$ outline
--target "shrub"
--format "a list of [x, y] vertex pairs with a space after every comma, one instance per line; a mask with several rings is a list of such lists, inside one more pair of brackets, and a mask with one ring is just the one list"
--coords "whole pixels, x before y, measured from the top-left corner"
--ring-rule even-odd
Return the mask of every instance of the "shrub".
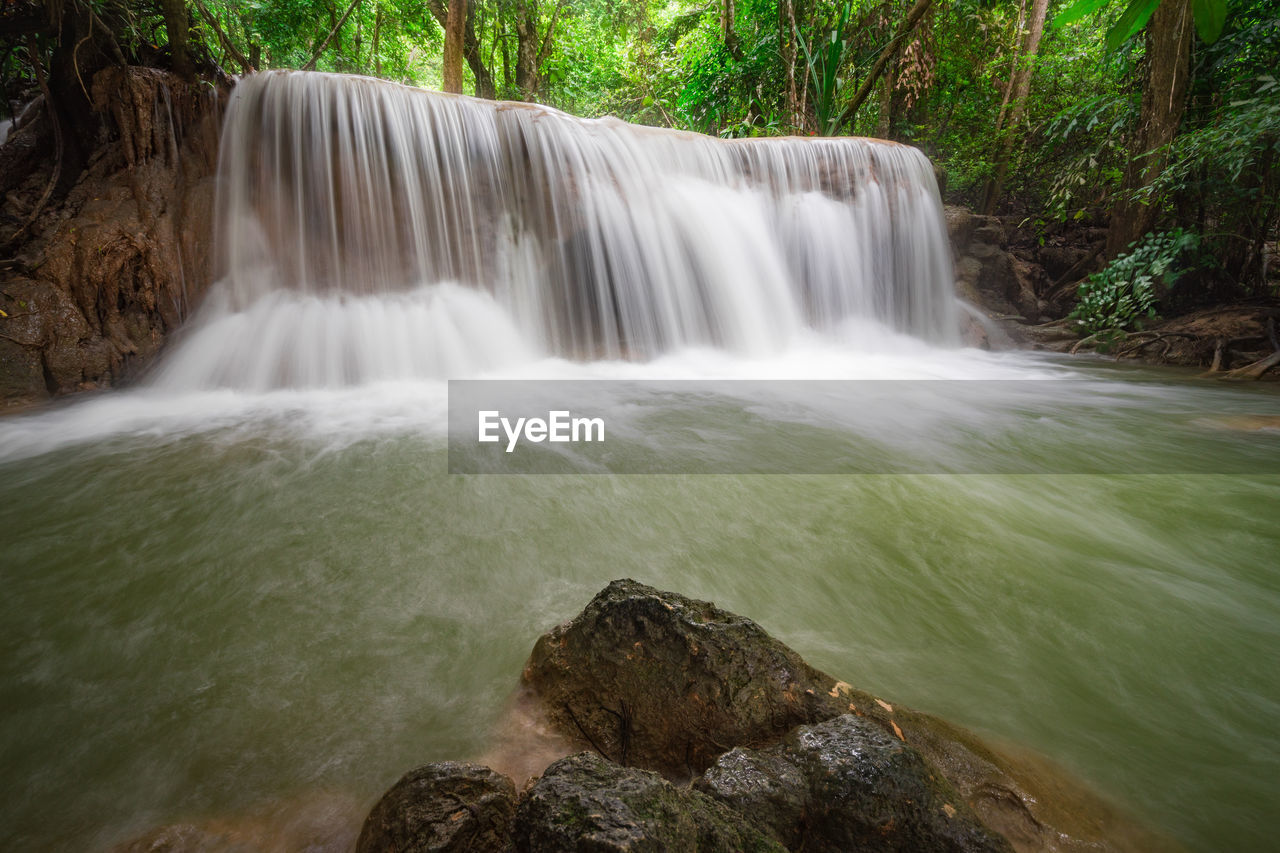
[[1149, 233], [1131, 245], [1131, 251], [1116, 258], [1101, 271], [1088, 277], [1078, 288], [1078, 304], [1069, 316], [1086, 335], [1122, 331], [1132, 328], [1140, 328], [1143, 320], [1156, 316], [1156, 305], [1161, 295], [1188, 270], [1187, 261], [1196, 253], [1200, 242], [1197, 234], [1178, 228], [1164, 233]]

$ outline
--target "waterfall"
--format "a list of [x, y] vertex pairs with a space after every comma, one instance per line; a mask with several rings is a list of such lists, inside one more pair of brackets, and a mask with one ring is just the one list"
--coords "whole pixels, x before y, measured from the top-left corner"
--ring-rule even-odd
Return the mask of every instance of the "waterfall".
[[747, 354], [778, 353], [809, 331], [828, 333], [851, 319], [866, 320], [933, 342], [952, 343], [955, 333], [951, 264], [933, 168], [919, 150], [888, 142], [858, 139], [720, 140], [695, 134], [630, 125], [614, 119], [583, 120], [540, 106], [445, 95], [359, 77], [299, 72], [272, 72], [246, 77], [233, 92], [222, 137], [216, 219], [217, 284], [193, 327], [158, 379], [185, 387], [336, 387], [384, 378], [458, 376], [544, 354], [577, 359], [644, 359], [685, 347], [716, 347]]

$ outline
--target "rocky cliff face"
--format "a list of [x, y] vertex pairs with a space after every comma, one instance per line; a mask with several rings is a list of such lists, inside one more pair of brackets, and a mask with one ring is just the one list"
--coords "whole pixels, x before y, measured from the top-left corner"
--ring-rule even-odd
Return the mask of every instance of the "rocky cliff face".
[[185, 321], [211, 280], [210, 255], [218, 134], [225, 93], [202, 81], [188, 83], [157, 69], [112, 67], [93, 78], [91, 94], [102, 123], [99, 145], [66, 199], [41, 211], [38, 203], [58, 167], [55, 138], [37, 108], [10, 139], [14, 154], [0, 157], [0, 184], [8, 190], [0, 207], [0, 234], [8, 244], [0, 273], [0, 407], [22, 406], [68, 392], [104, 387], [138, 375], [158, 353], [167, 335]]

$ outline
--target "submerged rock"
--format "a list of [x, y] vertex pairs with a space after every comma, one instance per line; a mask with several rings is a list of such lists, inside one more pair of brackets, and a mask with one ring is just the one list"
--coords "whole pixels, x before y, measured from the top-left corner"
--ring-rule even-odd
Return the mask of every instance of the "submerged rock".
[[522, 798], [516, 817], [515, 846], [519, 851], [726, 851], [783, 851], [782, 847], [744, 821], [741, 816], [719, 802], [691, 788], [675, 786], [656, 773], [620, 766], [591, 753], [582, 753], [554, 762]]
[[754, 826], [792, 850], [823, 851], [1011, 851], [1010, 842], [983, 826], [952, 786], [914, 749], [868, 720], [845, 714], [818, 725], [797, 727], [782, 741], [764, 750], [735, 749], [725, 754], [693, 785], [741, 813]]
[[428, 851], [502, 851], [510, 848], [512, 818], [514, 814], [516, 793], [511, 780], [479, 765], [442, 762], [425, 765], [405, 775], [380, 799], [366, 819], [356, 847], [357, 853], [416, 853]]

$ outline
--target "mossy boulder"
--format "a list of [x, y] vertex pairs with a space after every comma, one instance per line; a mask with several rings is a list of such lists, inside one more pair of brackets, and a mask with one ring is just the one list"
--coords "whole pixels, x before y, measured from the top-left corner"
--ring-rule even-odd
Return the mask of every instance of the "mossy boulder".
[[730, 806], [754, 826], [793, 851], [935, 851], [939, 853], [1012, 853], [1010, 842], [985, 827], [953, 788], [916, 750], [870, 721], [849, 714], [815, 725], [797, 727], [777, 744], [763, 750], [735, 749], [722, 755], [693, 786]]
[[701, 601], [625, 579], [612, 582], [576, 617], [539, 638], [523, 672], [523, 690], [534, 712], [556, 735], [619, 763], [656, 771], [674, 781], [694, 780], [736, 746], [760, 752], [780, 741], [796, 728], [853, 714], [888, 737], [915, 748], [933, 775], [954, 787], [957, 813], [966, 804], [985, 826], [1010, 840], [1018, 851], [1171, 849], [1169, 845], [1040, 757], [994, 748], [968, 730], [853, 687], [808, 665], [799, 655], [750, 620]]
[[516, 850], [549, 853], [564, 851], [772, 851], [779, 853], [785, 849], [745, 822], [740, 815], [710, 797], [688, 787], [677, 787], [656, 773], [617, 765], [592, 753], [582, 753], [554, 762], [523, 796], [517, 812], [514, 836]]
[[482, 765], [441, 762], [421, 766], [402, 777], [378, 802], [365, 820], [356, 848], [357, 853], [425, 853], [429, 851], [500, 851], [510, 849], [511, 824], [515, 809], [516, 792], [511, 780]]
[[658, 590], [631, 580], [616, 580], [595, 597], [580, 615], [539, 638], [522, 677], [539, 697], [553, 726], [569, 736], [579, 738], [617, 763], [651, 769], [675, 779], [693, 778], [707, 768], [720, 754], [737, 745], [764, 745], [801, 724], [821, 721], [849, 710], [833, 680], [815, 669], [749, 619], [722, 610], [713, 604]]

